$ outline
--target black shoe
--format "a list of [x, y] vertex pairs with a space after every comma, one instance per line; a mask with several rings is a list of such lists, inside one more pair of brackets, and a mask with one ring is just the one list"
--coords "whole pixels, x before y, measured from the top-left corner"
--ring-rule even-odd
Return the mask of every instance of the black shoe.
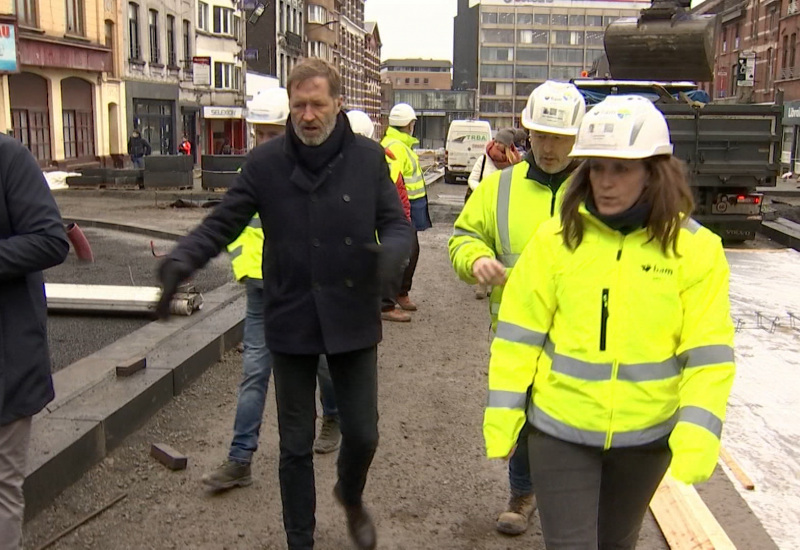
[[351, 540], [359, 550], [373, 550], [376, 548], [377, 540], [376, 530], [373, 521], [363, 505], [349, 506], [344, 503], [342, 499], [337, 484], [334, 488], [333, 494], [336, 500], [344, 509], [346, 513], [348, 529]]

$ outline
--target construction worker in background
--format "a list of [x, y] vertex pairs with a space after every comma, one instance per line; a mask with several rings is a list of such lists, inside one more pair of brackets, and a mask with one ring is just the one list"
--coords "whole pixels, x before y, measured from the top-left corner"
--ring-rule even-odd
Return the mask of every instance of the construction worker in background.
[[368, 115], [364, 111], [358, 110], [348, 110], [346, 114], [350, 123], [352, 129], [354, 133], [361, 135], [370, 139], [373, 139], [374, 135], [374, 124]]
[[[541, 224], [556, 215], [566, 187], [566, 182], [576, 165], [569, 156], [580, 123], [585, 113], [585, 102], [582, 95], [572, 84], [547, 81], [532, 91], [521, 117], [523, 126], [531, 131], [531, 149], [521, 162], [486, 177], [472, 194], [456, 221], [449, 245], [450, 258], [456, 272], [461, 279], [471, 284], [479, 283], [493, 287], [490, 299], [490, 310], [493, 334], [497, 329], [497, 317], [507, 277], [531, 237]], [[536, 507], [530, 476], [526, 438], [527, 429], [519, 434], [520, 441], [509, 461], [510, 496], [507, 508], [498, 518], [496, 527], [499, 532], [510, 535], [518, 535], [526, 531]]]
[[[252, 484], [251, 465], [253, 454], [257, 449], [271, 369], [271, 357], [266, 343], [264, 315], [265, 311], [262, 269], [262, 257], [265, 237], [257, 214], [236, 240], [228, 246], [235, 278], [246, 285], [246, 312], [243, 335], [243, 377], [239, 387], [233, 437], [227, 458], [219, 467], [203, 476], [202, 482], [216, 491]], [[252, 125], [257, 146], [283, 134], [289, 113], [289, 101], [285, 88], [272, 88], [259, 93], [249, 105], [246, 121]], [[318, 367], [318, 377], [323, 415], [322, 426], [313, 450], [318, 453], [331, 453], [339, 447], [340, 435], [337, 407], [327, 362], [323, 354]]]
[[[409, 293], [411, 289], [420, 251], [417, 233], [433, 226], [429, 215], [425, 185], [418, 155], [411, 148], [420, 142], [413, 136], [417, 118], [414, 109], [406, 103], [398, 103], [391, 109], [388, 120], [389, 126], [381, 143], [387, 153], [387, 160], [390, 166], [390, 176], [397, 186], [398, 177], [402, 178], [410, 205], [410, 213], [414, 234], [411, 253], [408, 264], [403, 273], [398, 297], [387, 297], [382, 308], [382, 320], [408, 322], [410, 317], [405, 311], [417, 311], [417, 305], [409, 299]], [[400, 307], [402, 311], [396, 311], [395, 304]]]
[[525, 249], [507, 283], [491, 353], [488, 402], [483, 423], [488, 457], [506, 457], [518, 444], [518, 431], [528, 425], [530, 466], [546, 548], [634, 550], [646, 509], [668, 466], [674, 479], [689, 484], [705, 482], [715, 470], [728, 397], [734, 378], [734, 328], [730, 317], [729, 270], [720, 238], [689, 217], [694, 207], [685, 164], [674, 157], [666, 120], [650, 100], [637, 96], [609, 96], [586, 114], [570, 156], [587, 159], [576, 172], [565, 195], [559, 218], [545, 221]]

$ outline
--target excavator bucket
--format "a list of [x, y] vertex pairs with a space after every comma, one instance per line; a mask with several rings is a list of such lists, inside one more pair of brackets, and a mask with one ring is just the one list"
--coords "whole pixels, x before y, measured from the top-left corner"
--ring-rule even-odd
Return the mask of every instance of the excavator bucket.
[[648, 18], [646, 9], [640, 18], [621, 18], [610, 24], [605, 31], [604, 42], [611, 75], [614, 79], [671, 81], [684, 80], [699, 82], [711, 81], [713, 76], [715, 15], [694, 16], [684, 13], [668, 18]]

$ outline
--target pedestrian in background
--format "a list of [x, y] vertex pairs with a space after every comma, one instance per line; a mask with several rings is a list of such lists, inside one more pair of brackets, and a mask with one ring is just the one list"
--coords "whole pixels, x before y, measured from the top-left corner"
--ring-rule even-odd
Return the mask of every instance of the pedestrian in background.
[[[426, 189], [418, 155], [412, 149], [420, 142], [413, 136], [417, 118], [414, 108], [405, 103], [398, 103], [392, 107], [388, 120], [389, 124], [381, 144], [387, 153], [386, 159], [389, 163], [392, 180], [396, 183], [402, 177], [409, 201], [412, 226], [414, 230], [411, 252], [408, 263], [404, 270], [398, 296], [385, 297], [394, 303], [390, 306], [385, 302], [382, 308], [382, 319], [389, 321], [410, 321], [410, 316], [405, 312], [418, 310], [417, 306], [409, 297], [419, 257], [420, 250], [417, 232], [426, 230], [432, 226], [428, 208]], [[400, 307], [403, 311], [397, 312], [394, 304]]]
[[[465, 202], [483, 179], [495, 172], [507, 168], [523, 160], [514, 146], [514, 129], [503, 129], [498, 132], [494, 139], [488, 142], [484, 152], [476, 162], [468, 179], [468, 186], [465, 197]], [[487, 285], [479, 282], [475, 287], [475, 299], [485, 299], [491, 290]]]
[[488, 457], [507, 457], [517, 443], [520, 429], [528, 425], [530, 466], [547, 550], [612, 548], [634, 550], [647, 507], [668, 466], [676, 480], [691, 484], [708, 480], [716, 466], [726, 405], [734, 376], [733, 329], [728, 292], [729, 271], [720, 238], [689, 217], [694, 207], [685, 164], [674, 157], [666, 119], [648, 99], [637, 96], [609, 96], [585, 116], [571, 156], [587, 159], [578, 170], [562, 204], [560, 217], [544, 223], [525, 249], [507, 283], [491, 353], [488, 403], [483, 424]]
[[523, 128], [519, 128], [515, 130], [515, 145], [519, 153], [523, 155], [528, 151], [530, 147], [529, 140], [529, 136], [527, 130]]
[[20, 550], [24, 509], [23, 488], [31, 430], [32, 417], [43, 409], [54, 397], [47, 332], [47, 308], [42, 270], [63, 263], [69, 251], [69, 245], [60, 214], [41, 169], [29, 150], [12, 137], [0, 134], [0, 381], [0, 515], [0, 549]]
[[135, 169], [144, 169], [144, 164], [143, 157], [151, 155], [152, 149], [148, 141], [141, 136], [139, 130], [134, 130], [131, 135], [128, 142], [127, 150]]
[[[252, 483], [251, 467], [253, 455], [257, 449], [271, 371], [271, 356], [266, 342], [264, 292], [262, 268], [265, 240], [260, 217], [256, 215], [235, 241], [228, 246], [235, 278], [246, 286], [246, 309], [243, 333], [242, 371], [243, 377], [239, 387], [233, 434], [227, 458], [217, 468], [203, 476], [202, 482], [216, 491], [248, 486]], [[256, 95], [248, 107], [247, 122], [252, 125], [258, 146], [276, 137], [283, 135], [289, 114], [289, 100], [285, 88], [272, 88]], [[316, 453], [330, 453], [338, 448], [340, 440], [338, 415], [332, 382], [325, 357], [320, 355], [317, 377], [319, 382], [323, 421], [319, 436], [313, 445]]]
[[341, 78], [335, 67], [323, 60], [310, 57], [293, 68], [288, 80], [291, 122], [284, 135], [252, 150], [236, 183], [198, 228], [188, 234], [160, 265], [159, 276], [164, 290], [157, 312], [164, 317], [180, 282], [204, 265], [240, 234], [257, 211], [268, 241], [263, 260], [266, 338], [273, 360], [281, 449], [279, 472], [284, 522], [289, 550], [313, 549], [316, 505], [313, 459], [316, 374], [320, 355], [326, 354], [339, 410], [342, 438], [334, 497], [345, 510], [350, 537], [358, 549], [375, 549], [377, 538], [375, 527], [361, 499], [378, 441], [377, 376], [377, 343], [382, 339], [379, 303], [382, 278], [397, 271], [410, 252], [411, 232], [389, 176], [382, 147], [367, 138], [354, 135], [342, 110]]
[[178, 149], [179, 154], [188, 155], [192, 155], [192, 147], [188, 137], [184, 135]]
[[[472, 284], [479, 283], [492, 286], [489, 306], [493, 333], [497, 328], [497, 314], [504, 296], [504, 284], [528, 242], [540, 225], [555, 215], [568, 186], [568, 180], [577, 165], [569, 156], [585, 109], [584, 97], [572, 84], [547, 81], [532, 91], [522, 115], [522, 124], [532, 131], [531, 149], [522, 162], [486, 177], [466, 204], [455, 223], [449, 245], [450, 259], [460, 279]], [[519, 432], [519, 442], [508, 463], [510, 495], [507, 506], [497, 519], [496, 529], [503, 534], [516, 535], [524, 533], [530, 524], [536, 505], [530, 474], [526, 439], [528, 430]]]

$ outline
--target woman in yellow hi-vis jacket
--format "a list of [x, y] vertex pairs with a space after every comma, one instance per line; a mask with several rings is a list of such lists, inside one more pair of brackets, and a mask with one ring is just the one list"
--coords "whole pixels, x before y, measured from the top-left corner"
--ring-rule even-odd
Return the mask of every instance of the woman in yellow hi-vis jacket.
[[[547, 549], [633, 549], [650, 499], [668, 467], [675, 478], [688, 484], [708, 480], [717, 460], [726, 405], [734, 375], [733, 328], [729, 313], [728, 283], [729, 271], [719, 238], [689, 217], [693, 207], [684, 164], [673, 156], [666, 120], [649, 100], [635, 96], [609, 96], [584, 117], [571, 156], [585, 159], [565, 195], [560, 218], [543, 223], [518, 261], [505, 288], [490, 364], [488, 405], [485, 412], [484, 431], [488, 457], [508, 457], [526, 420], [530, 425], [529, 448], [531, 472]], [[525, 392], [532, 385], [530, 402]]]

